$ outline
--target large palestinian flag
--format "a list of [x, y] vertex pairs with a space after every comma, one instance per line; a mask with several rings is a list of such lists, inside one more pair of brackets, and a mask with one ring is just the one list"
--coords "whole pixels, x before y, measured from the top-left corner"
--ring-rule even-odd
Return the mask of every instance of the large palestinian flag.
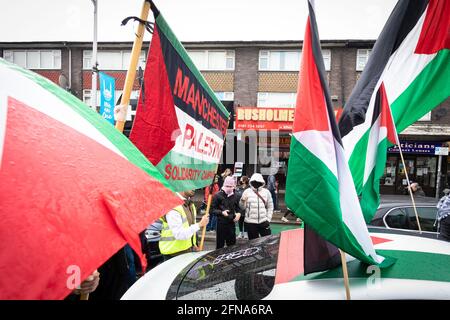
[[349, 169], [344, 154], [340, 136], [337, 126], [326, 81], [325, 72], [313, 7], [309, 2], [309, 17], [307, 22], [303, 46], [301, 67], [300, 71], [294, 120], [286, 189], [286, 204], [315, 231], [322, 237], [356, 258], [369, 264], [380, 264], [384, 259], [376, 254], [369, 236], [368, 230], [363, 218]]
[[217, 170], [217, 166], [220, 160], [225, 136], [228, 125], [229, 113], [216, 96], [194, 64], [154, 4], [152, 3], [151, 8], [155, 17], [155, 26], [144, 76], [144, 85], [141, 91], [130, 139], [147, 157], [159, 170], [176, 191], [200, 188], [210, 184]]
[[383, 174], [387, 153], [387, 148], [395, 142], [394, 128], [400, 132], [445, 100], [450, 94], [450, 0], [413, 0], [415, 1], [400, 0], [394, 9], [376, 43], [366, 66], [344, 109], [339, 125], [346, 155], [352, 174], [357, 193], [361, 198], [361, 204], [366, 222], [370, 222], [379, 204], [379, 179]]
[[0, 295], [0, 299], [63, 299], [83, 280], [128, 242], [139, 255], [141, 248], [139, 233], [151, 223], [182, 202], [170, 188], [166, 181], [147, 159], [127, 138], [76, 97], [41, 76], [0, 59]]

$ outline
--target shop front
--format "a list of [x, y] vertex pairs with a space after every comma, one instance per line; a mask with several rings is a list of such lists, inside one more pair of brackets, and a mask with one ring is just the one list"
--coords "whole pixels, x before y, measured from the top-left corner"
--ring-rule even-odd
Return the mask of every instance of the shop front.
[[447, 173], [448, 153], [448, 149], [445, 143], [437, 142], [411, 141], [401, 141], [401, 146], [404, 158], [405, 165], [403, 165], [399, 152], [399, 148], [395, 146], [388, 149], [387, 159], [384, 174], [380, 180], [380, 194], [406, 194], [407, 188], [406, 172], [411, 181], [418, 182], [428, 197], [435, 197], [437, 188], [439, 188], [439, 192], [446, 186], [447, 182], [443, 173]]
[[[255, 172], [260, 172], [267, 180], [267, 176], [271, 174], [275, 175], [278, 185], [278, 197], [281, 205], [284, 203], [284, 198], [290, 151], [291, 136], [293, 125], [295, 108], [244, 107], [237, 107], [235, 117], [235, 129], [237, 136], [248, 146], [249, 155], [244, 164], [244, 174], [249, 176]], [[335, 112], [336, 118], [340, 115], [342, 108], [337, 108]]]

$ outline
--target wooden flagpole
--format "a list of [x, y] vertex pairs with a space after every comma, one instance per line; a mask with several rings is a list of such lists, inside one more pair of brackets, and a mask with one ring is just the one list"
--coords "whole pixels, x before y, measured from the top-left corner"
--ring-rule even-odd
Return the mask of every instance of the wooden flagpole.
[[409, 193], [412, 201], [413, 207], [415, 214], [417, 223], [419, 230], [420, 233], [422, 233], [422, 231], [415, 203], [414, 198], [412, 192], [411, 186], [408, 174], [403, 155], [401, 147], [397, 137], [397, 139], [398, 145], [400, 153], [401, 158], [405, 172], [405, 174], [407, 181]]
[[[118, 131], [123, 132], [124, 127], [126, 119], [126, 114], [127, 108], [129, 104], [131, 93], [135, 79], [138, 60], [140, 55], [144, 35], [145, 27], [144, 23], [139, 23], [131, 54], [130, 62], [126, 77], [125, 83], [120, 106], [119, 108], [124, 109], [122, 119], [117, 120], [115, 126]], [[145, 0], [144, 0], [141, 11], [140, 19], [147, 22], [148, 15], [150, 8], [150, 2]]]
[[349, 280], [348, 273], [347, 264], [345, 256], [345, 254], [340, 248], [339, 250], [341, 258], [342, 270], [343, 272], [344, 282], [346, 293], [346, 300], [351, 300], [349, 284]]
[[89, 298], [89, 293], [85, 294], [81, 294], [80, 296], [80, 300], [88, 300]]

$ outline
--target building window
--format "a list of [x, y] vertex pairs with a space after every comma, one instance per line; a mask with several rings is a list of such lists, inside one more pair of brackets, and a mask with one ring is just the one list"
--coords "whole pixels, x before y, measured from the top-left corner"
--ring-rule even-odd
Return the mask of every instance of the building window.
[[373, 50], [369, 49], [358, 49], [357, 52], [356, 67], [356, 71], [362, 71], [367, 63], [368, 60], [371, 52]]
[[267, 92], [258, 92], [257, 101], [257, 106], [260, 107], [295, 107], [297, 93], [289, 93]]
[[324, 62], [325, 70], [326, 71], [330, 71], [331, 69], [331, 50], [327, 49], [322, 49], [322, 54]]
[[30, 69], [61, 69], [61, 50], [4, 50], [4, 59], [25, 68]]
[[187, 50], [188, 54], [196, 66], [200, 70], [204, 70], [225, 71], [234, 70], [235, 66], [235, 50]]
[[[112, 51], [102, 51], [97, 51], [97, 58], [98, 66], [100, 70], [128, 70], [131, 55], [131, 51], [124, 51], [120, 50]], [[92, 50], [83, 50], [83, 70], [92, 70]], [[138, 62], [138, 66], [145, 70], [145, 52], [141, 51]]]
[[299, 71], [300, 62], [301, 56], [301, 51], [299, 50], [282, 51], [268, 50], [259, 50], [259, 71]]

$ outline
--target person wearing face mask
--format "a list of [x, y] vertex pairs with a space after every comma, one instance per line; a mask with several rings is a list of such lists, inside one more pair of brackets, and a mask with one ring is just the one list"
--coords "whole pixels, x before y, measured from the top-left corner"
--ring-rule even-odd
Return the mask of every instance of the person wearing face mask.
[[236, 237], [235, 224], [240, 218], [239, 198], [235, 191], [236, 186], [234, 177], [229, 176], [225, 178], [222, 189], [213, 197], [211, 208], [212, 208], [212, 214], [217, 217], [216, 245], [216, 249], [223, 248], [226, 243], [226, 247], [236, 244]]
[[161, 237], [159, 243], [159, 248], [164, 257], [164, 260], [168, 260], [174, 256], [193, 251], [198, 251], [196, 234], [200, 229], [202, 227], [207, 225], [209, 218], [206, 214], [203, 216], [200, 222], [196, 223], [196, 208], [194, 204], [191, 200], [195, 193], [194, 189], [189, 191], [179, 192], [180, 196], [184, 199], [184, 204], [174, 208], [161, 218], [162, 224]]
[[260, 236], [266, 236], [271, 234], [270, 223], [273, 213], [274, 207], [272, 197], [270, 191], [264, 188], [265, 182], [261, 174], [255, 172], [250, 179], [250, 188], [246, 189], [243, 193], [239, 203], [241, 208], [245, 210], [245, 214], [244, 227], [248, 233], [249, 240], [257, 238]]

